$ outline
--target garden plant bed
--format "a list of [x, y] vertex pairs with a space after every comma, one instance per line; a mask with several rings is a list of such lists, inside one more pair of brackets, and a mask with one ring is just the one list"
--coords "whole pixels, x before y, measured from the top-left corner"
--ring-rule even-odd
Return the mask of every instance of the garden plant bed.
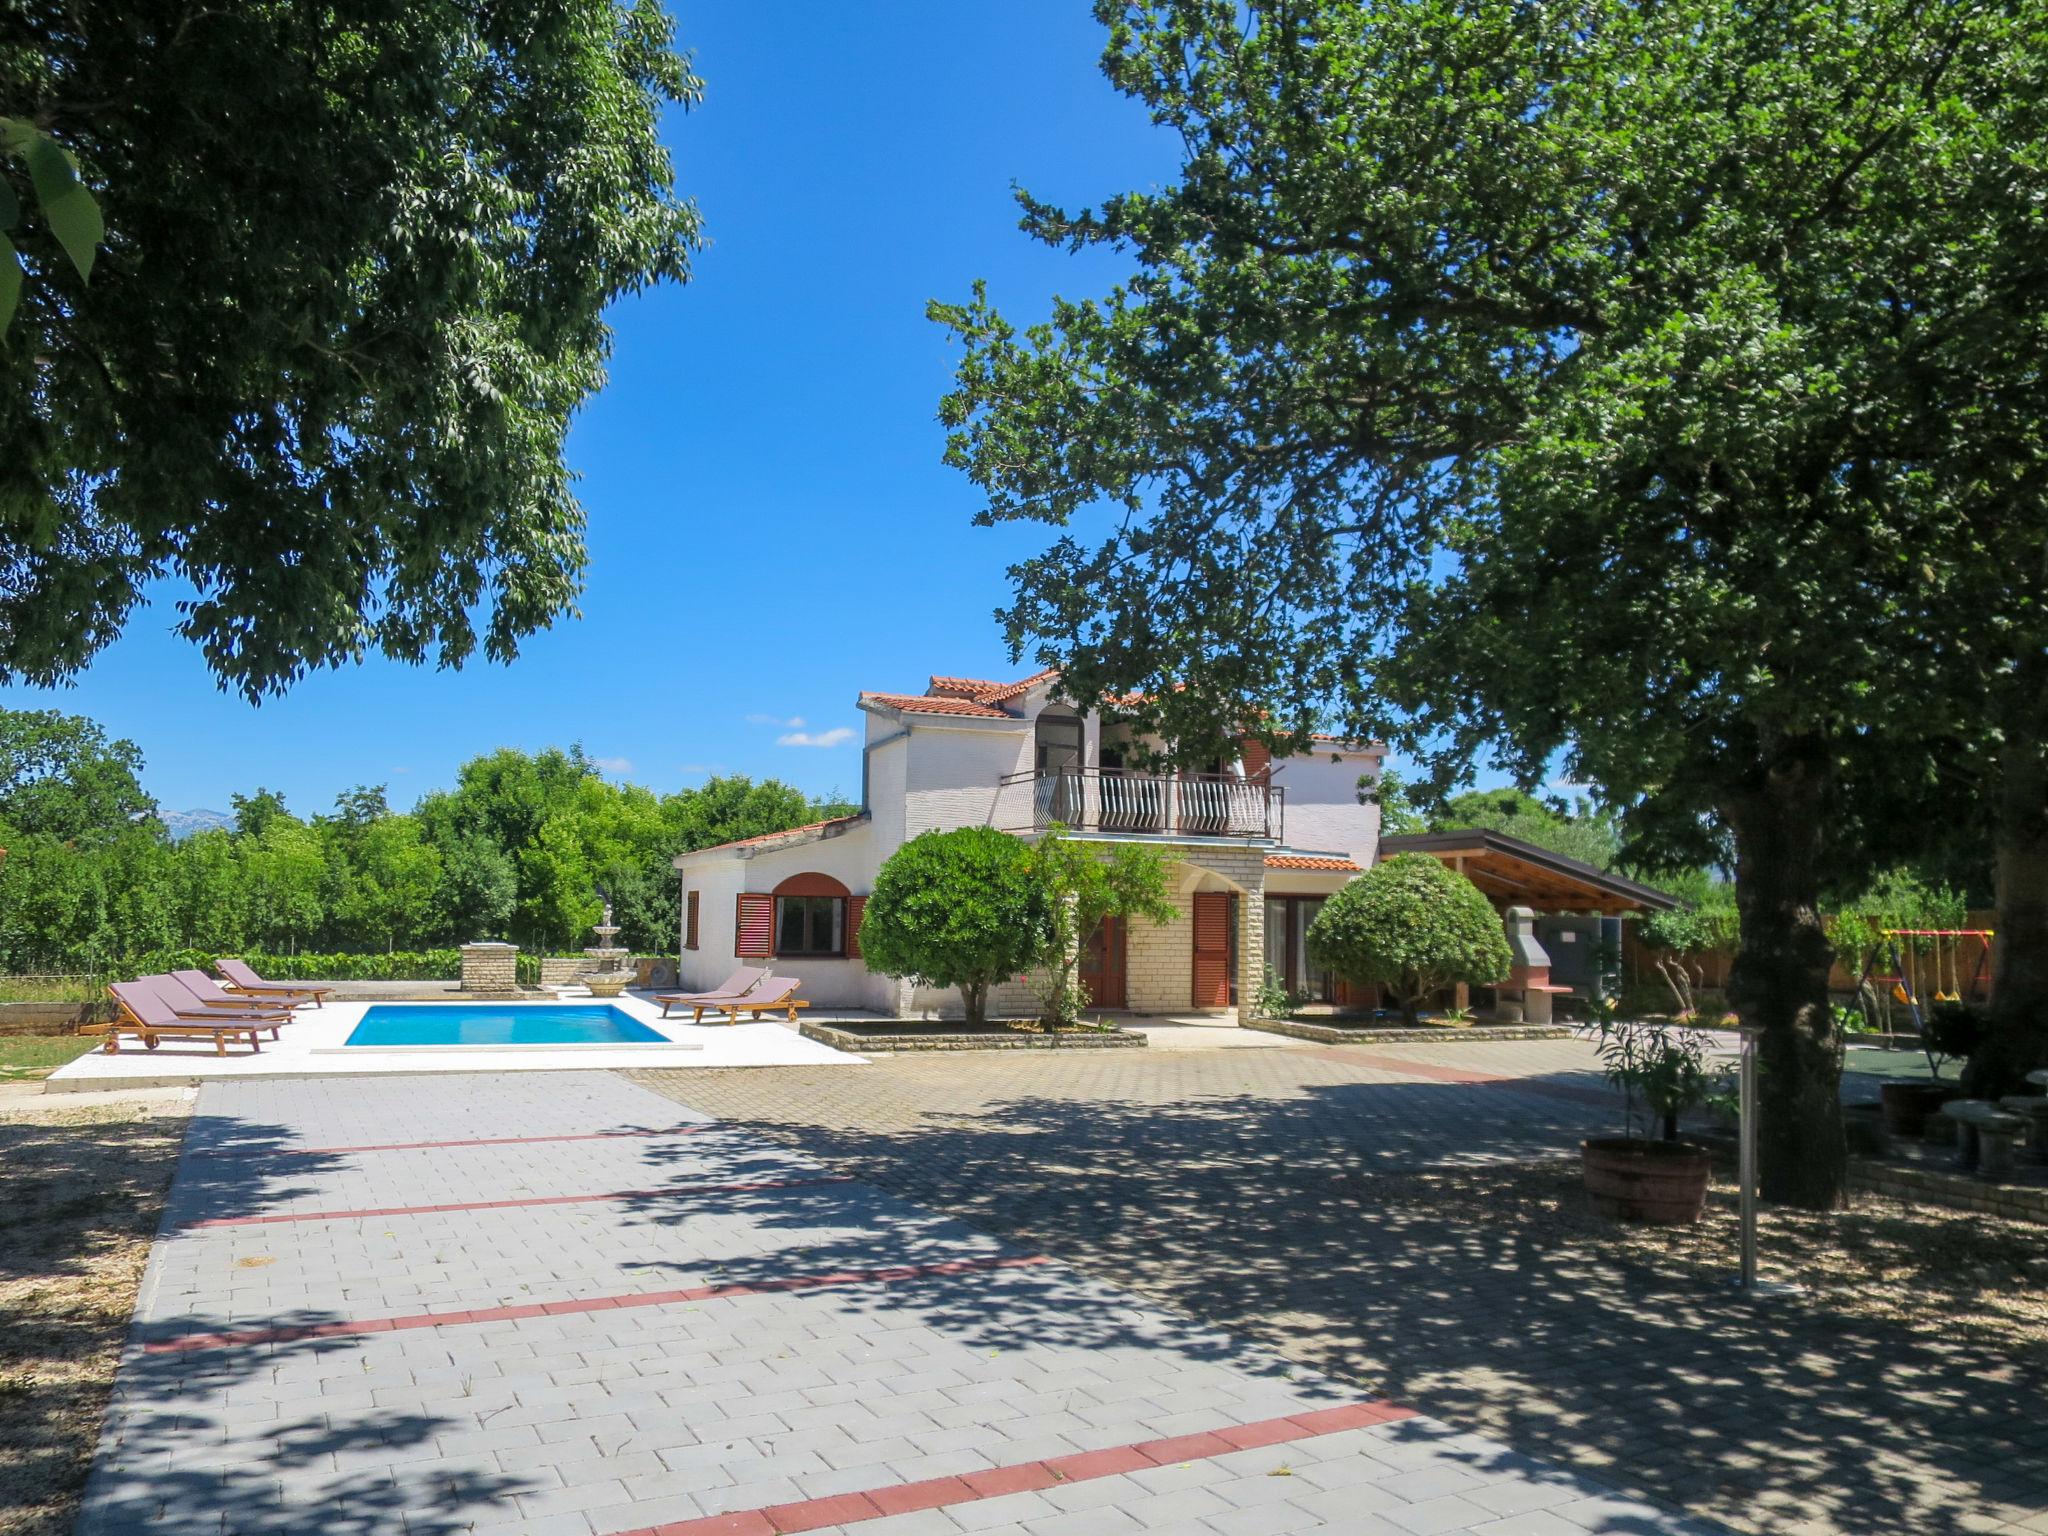
[[803, 1021], [799, 1031], [807, 1038], [848, 1052], [1049, 1049], [1096, 1049], [1146, 1046], [1144, 1033], [1120, 1028], [1070, 1028], [1048, 1036], [1032, 1021], [990, 1021], [974, 1026], [960, 1020], [877, 1019], [865, 1020]]
[[179, 1150], [190, 1102], [176, 1095], [149, 1102], [74, 1108], [53, 1108], [48, 1101], [0, 1103], [0, 1528], [20, 1536], [59, 1536], [71, 1530], [151, 1241]]
[[1395, 1020], [1380, 1024], [1366, 1019], [1325, 1022], [1263, 1018], [1246, 1021], [1245, 1028], [1326, 1044], [1378, 1044], [1412, 1042], [1488, 1042], [1561, 1039], [1570, 1037], [1573, 1031], [1565, 1025], [1513, 1024], [1479, 1024], [1464, 1026], [1437, 1024], [1408, 1027]]

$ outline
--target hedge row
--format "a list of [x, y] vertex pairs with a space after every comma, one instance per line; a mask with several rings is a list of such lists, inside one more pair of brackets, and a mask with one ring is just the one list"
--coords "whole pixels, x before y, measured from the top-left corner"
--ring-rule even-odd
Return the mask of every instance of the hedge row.
[[[456, 948], [416, 951], [281, 955], [249, 953], [240, 956], [261, 975], [272, 979], [318, 981], [365, 980], [428, 981], [460, 979], [460, 954]], [[203, 950], [183, 949], [158, 952], [138, 959], [126, 968], [131, 974], [160, 973], [183, 968], [213, 969], [217, 956]]]

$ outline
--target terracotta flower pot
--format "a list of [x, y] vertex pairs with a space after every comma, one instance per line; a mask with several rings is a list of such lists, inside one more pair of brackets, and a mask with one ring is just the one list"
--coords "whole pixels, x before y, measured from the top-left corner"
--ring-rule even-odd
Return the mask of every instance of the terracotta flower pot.
[[1613, 1219], [1664, 1224], [1697, 1222], [1703, 1207], [1711, 1163], [1707, 1150], [1679, 1143], [1614, 1137], [1589, 1139], [1582, 1143], [1582, 1166], [1586, 1188], [1598, 1212]]
[[1955, 1085], [1923, 1080], [1886, 1081], [1879, 1087], [1885, 1126], [1894, 1136], [1916, 1140], [1924, 1135], [1929, 1120], [1944, 1102], [1961, 1096], [1961, 1089]]

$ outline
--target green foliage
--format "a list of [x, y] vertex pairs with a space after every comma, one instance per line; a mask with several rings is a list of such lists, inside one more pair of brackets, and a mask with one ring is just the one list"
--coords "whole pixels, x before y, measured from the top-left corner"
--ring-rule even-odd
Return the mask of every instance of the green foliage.
[[376, 953], [330, 953], [308, 952], [289, 955], [258, 952], [246, 953], [177, 947], [127, 957], [116, 970], [121, 975], [194, 968], [211, 970], [222, 953], [242, 959], [266, 979], [322, 982], [352, 980], [427, 981], [452, 980], [460, 977], [460, 954], [456, 948], [392, 951]]
[[1683, 955], [1699, 955], [1733, 948], [1739, 936], [1739, 920], [1732, 886], [1709, 871], [1701, 870], [1664, 880], [1664, 887], [1680, 898], [1681, 905], [1670, 910], [1651, 914], [1641, 922], [1640, 932], [1650, 947]]
[[1442, 830], [1477, 828], [1498, 831], [1603, 870], [1614, 868], [1622, 842], [1615, 821], [1582, 800], [1575, 803], [1541, 799], [1520, 789], [1470, 790], [1447, 799], [1431, 825]]
[[102, 842], [125, 835], [131, 823], [154, 814], [156, 806], [140, 787], [141, 754], [131, 741], [110, 739], [93, 720], [52, 711], [0, 711], [0, 821], [22, 833], [72, 841]]
[[1290, 1019], [1302, 1005], [1302, 998], [1286, 986], [1271, 966], [1264, 968], [1262, 978], [1253, 995], [1253, 1009], [1256, 1017], [1271, 1019]]
[[731, 777], [668, 796], [604, 780], [579, 752], [494, 753], [462, 766], [454, 790], [427, 796], [412, 813], [393, 813], [382, 786], [360, 786], [339, 796], [334, 814], [302, 820], [271, 790], [231, 796], [236, 825], [170, 842], [139, 785], [140, 755], [83, 718], [0, 710], [0, 969], [103, 971], [153, 951], [188, 946], [211, 953], [386, 950], [504, 938], [541, 951], [575, 948], [599, 917], [598, 885], [613, 896], [624, 943], [642, 953], [672, 952], [677, 939], [677, 852], [818, 820], [845, 808], [815, 803], [787, 785]]
[[1419, 1006], [1431, 995], [1459, 982], [1483, 985], [1506, 980], [1513, 964], [1500, 918], [1474, 885], [1426, 854], [1402, 854], [1386, 860], [1348, 883], [1325, 902], [1306, 934], [1310, 959], [1359, 987], [1384, 987], [1393, 993], [1408, 1023], [1416, 1023]]
[[1429, 829], [1429, 821], [1417, 804], [1403, 777], [1396, 770], [1383, 768], [1375, 781], [1372, 775], [1361, 776], [1359, 787], [1361, 803], [1378, 806], [1381, 816], [1380, 830], [1383, 836], [1419, 833]]
[[1897, 867], [1881, 871], [1862, 891], [1838, 907], [1828, 926], [1840, 965], [1857, 973], [1874, 954], [1882, 962], [1894, 944], [1903, 956], [1933, 961], [1937, 953], [1937, 940], [1908, 937], [1886, 939], [1885, 929], [1956, 929], [1967, 925], [1967, 906], [1962, 896], [1943, 885], [1931, 885], [1911, 867]]
[[902, 846], [883, 864], [864, 910], [859, 942], [866, 967], [881, 974], [912, 978], [924, 985], [959, 988], [969, 1021], [984, 1021], [989, 988], [1022, 973], [1044, 953], [1053, 929], [1045, 885], [1034, 873], [1033, 850], [1019, 838], [984, 826], [953, 830], [925, 832]]
[[[18, 226], [20, 258], [32, 269], [0, 357], [0, 437], [9, 451], [0, 504], [0, 678], [52, 682], [73, 674], [119, 632], [150, 581], [179, 577], [199, 590], [178, 623], [223, 684], [255, 698], [370, 651], [458, 666], [479, 648], [500, 661], [574, 601], [586, 555], [563, 444], [573, 413], [605, 380], [608, 304], [657, 282], [685, 280], [700, 220], [676, 192], [659, 120], [700, 93], [658, 0], [569, 0], [543, 5], [244, 3], [197, 12], [168, 0], [70, 0], [12, 11], [0, 43], [6, 93], [96, 189], [107, 231], [86, 292], [87, 200], [30, 161], [41, 216]], [[22, 202], [17, 160], [0, 160], [9, 202]]]
[[1725, 1074], [1710, 1064], [1707, 1037], [1692, 1029], [1659, 1023], [1629, 1022], [1607, 1018], [1584, 1031], [1592, 1036], [1607, 1081], [1626, 1094], [1627, 1131], [1632, 1135], [1639, 1102], [1661, 1126], [1663, 1140], [1677, 1140], [1677, 1121], [1684, 1112], [1709, 1101], [1722, 1091]]
[[[79, 179], [74, 158], [48, 134], [19, 119], [0, 117], [0, 157], [19, 159], [28, 175], [42, 228], [66, 258], [82, 283], [89, 279], [105, 229], [95, 198]], [[18, 306], [25, 279], [21, 254], [9, 232], [18, 230], [25, 208], [12, 180], [0, 176], [0, 337], [4, 337]]]
[[[1058, 531], [1016, 568], [1007, 630], [1083, 707], [1130, 695], [1136, 726], [1172, 744], [1216, 739], [1251, 710], [1298, 746], [1325, 720], [1417, 755], [1444, 787], [1489, 755], [1521, 783], [1562, 770], [1617, 804], [1635, 857], [1734, 868], [1746, 915], [1733, 994], [1763, 1036], [1765, 1194], [1825, 1207], [1844, 1178], [1820, 890], [1981, 823], [1989, 769], [2022, 788], [2002, 814], [2041, 875], [2013, 915], [2047, 913], [2048, 615], [2037, 552], [2048, 535], [2048, 398], [2038, 388], [2048, 262], [2038, 204], [2048, 39], [2027, 7], [1760, 6], [1705, 0], [1507, 6], [1443, 0], [1106, 0], [1105, 74], [1186, 150], [1178, 178], [1077, 213], [1022, 196], [1026, 233], [1048, 245], [1114, 252], [1129, 276], [1098, 300], [1057, 300], [1046, 323], [1019, 330], [980, 290], [931, 311], [966, 347], [943, 416], [949, 457], [984, 492], [983, 522], [1036, 521]], [[2027, 979], [2031, 1014], [2048, 1020], [2048, 969]]]
[[1072, 838], [1064, 827], [1055, 823], [1032, 849], [1029, 872], [1039, 888], [1047, 916], [1044, 949], [1032, 961], [1032, 977], [1048, 1022], [1055, 1032], [1078, 1021], [1086, 1000], [1077, 974], [1080, 958], [1105, 919], [1146, 919], [1163, 925], [1178, 915], [1170, 896], [1169, 863], [1161, 849], [1139, 844], [1102, 844]]

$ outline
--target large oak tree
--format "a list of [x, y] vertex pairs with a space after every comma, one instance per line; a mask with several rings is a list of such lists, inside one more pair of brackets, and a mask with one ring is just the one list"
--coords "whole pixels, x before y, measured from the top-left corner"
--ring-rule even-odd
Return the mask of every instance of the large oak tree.
[[[1604, 787], [1640, 855], [1691, 857], [1732, 838], [1743, 923], [1735, 1002], [1765, 1039], [1765, 1193], [1814, 1205], [1839, 1197], [1843, 1162], [1819, 891], [1882, 842], [1889, 855], [1939, 823], [1928, 811], [1981, 788], [1925, 748], [1985, 739], [1969, 702], [2040, 638], [2008, 615], [2038, 611], [2042, 533], [2039, 338], [2042, 43], [2022, 8], [1883, 0], [1859, 6], [1636, 0], [1367, 0], [1104, 0], [1107, 74], [1186, 146], [1179, 182], [1074, 214], [1024, 197], [1026, 231], [1049, 244], [1123, 249], [1133, 274], [1100, 302], [1058, 302], [1049, 322], [1019, 331], [983, 295], [933, 311], [967, 343], [946, 419], [950, 457], [987, 495], [984, 521], [1034, 519], [1070, 530], [1015, 570], [1008, 629], [1085, 703], [1134, 694], [1140, 721], [1195, 755], [1254, 720], [1300, 746], [1321, 717], [1389, 735], [1435, 761], [1442, 789], [1484, 750], [1533, 779], [1556, 765]], [[1980, 559], [1990, 501], [2019, 560]], [[1968, 381], [1983, 354], [1996, 355], [1995, 399], [1971, 398]], [[1999, 616], [1967, 625], [1972, 655], [1956, 657], [1957, 617], [1972, 603]], [[1955, 467], [1995, 463], [1997, 488]]]
[[581, 583], [583, 520], [562, 455], [570, 415], [604, 380], [607, 302], [651, 282], [685, 279], [699, 227], [656, 134], [662, 110], [699, 92], [657, 0], [522, 0], [481, 6], [448, 0], [37, 0], [0, 13], [0, 116], [40, 129], [71, 154], [106, 218], [105, 242], [86, 282], [40, 217], [22, 162], [0, 159], [24, 222], [11, 236], [30, 272], [0, 362], [0, 679], [46, 683], [72, 675], [119, 632], [151, 580], [171, 575], [197, 588], [179, 622], [223, 684], [255, 697], [370, 651], [457, 665], [479, 645], [497, 660], [570, 606]]

